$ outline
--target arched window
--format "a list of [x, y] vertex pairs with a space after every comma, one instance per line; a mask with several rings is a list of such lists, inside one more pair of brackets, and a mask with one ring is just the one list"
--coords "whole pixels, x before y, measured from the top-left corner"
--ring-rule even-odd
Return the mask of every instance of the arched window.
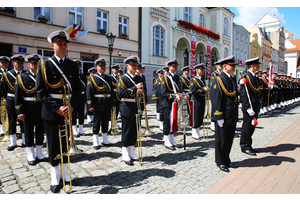
[[224, 58], [225, 58], [229, 56], [229, 52], [228, 48], [225, 47], [224, 50]]
[[153, 49], [152, 54], [158, 56], [164, 56], [164, 31], [165, 33], [164, 29], [163, 29], [159, 26], [153, 26]]
[[202, 14], [200, 14], [199, 21], [199, 25], [203, 27], [205, 27], [205, 16]]
[[229, 26], [228, 28], [229, 24], [228, 19], [226, 18], [224, 18], [224, 33], [225, 35], [229, 35], [228, 30]]

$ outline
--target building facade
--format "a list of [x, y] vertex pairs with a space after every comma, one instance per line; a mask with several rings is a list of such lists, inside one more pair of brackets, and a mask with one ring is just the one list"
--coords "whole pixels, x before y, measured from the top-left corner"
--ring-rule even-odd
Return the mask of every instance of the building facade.
[[286, 75], [292, 75], [290, 76], [300, 78], [300, 39], [289, 40], [289, 37], [287, 33], [286, 36], [286, 46], [287, 50], [285, 52], [285, 59], [287, 63], [287, 71]]
[[[119, 64], [124, 68], [123, 60], [130, 55], [138, 55], [139, 49], [138, 41], [139, 39], [138, 29], [139, 23], [139, 8], [135, 7], [126, 8], [116, 7], [103, 7], [99, 8], [93, 7], [16, 7], [10, 9], [14, 11], [10, 16], [0, 13], [0, 43], [1, 55], [11, 56], [17, 54], [22, 54], [26, 55], [36, 53], [38, 53], [45, 58], [49, 57], [53, 55], [53, 51], [47, 39], [47, 37], [52, 31], [63, 30], [70, 25], [79, 26], [78, 31], [73, 39], [71, 39], [68, 48], [67, 57], [71, 59], [79, 59], [83, 62], [82, 70], [85, 74], [89, 68], [94, 66], [94, 61], [101, 57], [107, 59], [107, 68], [106, 73], [109, 73], [109, 64], [108, 41], [105, 34], [111, 32], [116, 36], [114, 43], [112, 57], [112, 64]], [[83, 37], [78, 34], [86, 30], [90, 31]], [[42, 22], [41, 18], [47, 19]]]

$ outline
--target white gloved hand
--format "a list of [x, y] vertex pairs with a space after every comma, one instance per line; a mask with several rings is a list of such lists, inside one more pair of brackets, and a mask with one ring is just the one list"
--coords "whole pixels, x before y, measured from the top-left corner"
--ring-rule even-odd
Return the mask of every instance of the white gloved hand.
[[244, 78], [241, 78], [239, 84], [240, 82], [240, 85], [244, 84]]
[[221, 127], [223, 127], [224, 121], [224, 119], [220, 119], [222, 120], [217, 120], [218, 125]]
[[250, 108], [248, 109], [247, 110], [247, 111], [250, 116], [254, 116], [255, 114], [255, 112]]

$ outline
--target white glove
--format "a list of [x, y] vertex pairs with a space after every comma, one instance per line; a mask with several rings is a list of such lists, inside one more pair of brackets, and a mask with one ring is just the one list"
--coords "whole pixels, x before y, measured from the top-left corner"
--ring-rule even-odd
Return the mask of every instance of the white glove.
[[244, 78], [241, 78], [240, 81], [240, 85], [244, 84]]
[[217, 120], [218, 125], [221, 127], [223, 127], [224, 121], [224, 119], [220, 119], [222, 120]]
[[254, 116], [255, 114], [255, 112], [250, 108], [248, 109], [247, 110], [247, 111], [250, 116]]

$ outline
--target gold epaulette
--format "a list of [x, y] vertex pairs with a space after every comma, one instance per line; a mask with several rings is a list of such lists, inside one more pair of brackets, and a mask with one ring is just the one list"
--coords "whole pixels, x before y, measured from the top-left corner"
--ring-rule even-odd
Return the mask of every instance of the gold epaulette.
[[236, 96], [236, 91], [232, 92], [228, 92], [223, 83], [220, 77], [215, 77], [217, 78], [217, 82], [219, 86], [219, 88], [221, 88], [224, 93], [228, 96], [232, 96], [230, 97], [235, 96]]
[[21, 75], [19, 75], [21, 74], [17, 75], [17, 80], [19, 84], [22, 89], [22, 91], [21, 89], [23, 95], [23, 91], [28, 94], [31, 94], [35, 92], [36, 91], [36, 87], [33, 88], [29, 90], [27, 89], [26, 88], [24, 85]]
[[48, 89], [48, 85], [51, 88], [56, 89], [60, 87], [64, 84], [64, 81], [62, 77], [61, 80], [56, 84], [50, 84], [47, 79], [46, 68], [46, 67], [45, 63], [43, 59], [40, 60], [41, 64], [41, 68], [42, 74], [45, 84], [46, 82], [47, 91]]
[[247, 75], [245, 75], [247, 80], [247, 85], [249, 83], [250, 88], [253, 92], [257, 93], [261, 90], [258, 88], [256, 89], [253, 85], [251, 81], [249, 76]]

